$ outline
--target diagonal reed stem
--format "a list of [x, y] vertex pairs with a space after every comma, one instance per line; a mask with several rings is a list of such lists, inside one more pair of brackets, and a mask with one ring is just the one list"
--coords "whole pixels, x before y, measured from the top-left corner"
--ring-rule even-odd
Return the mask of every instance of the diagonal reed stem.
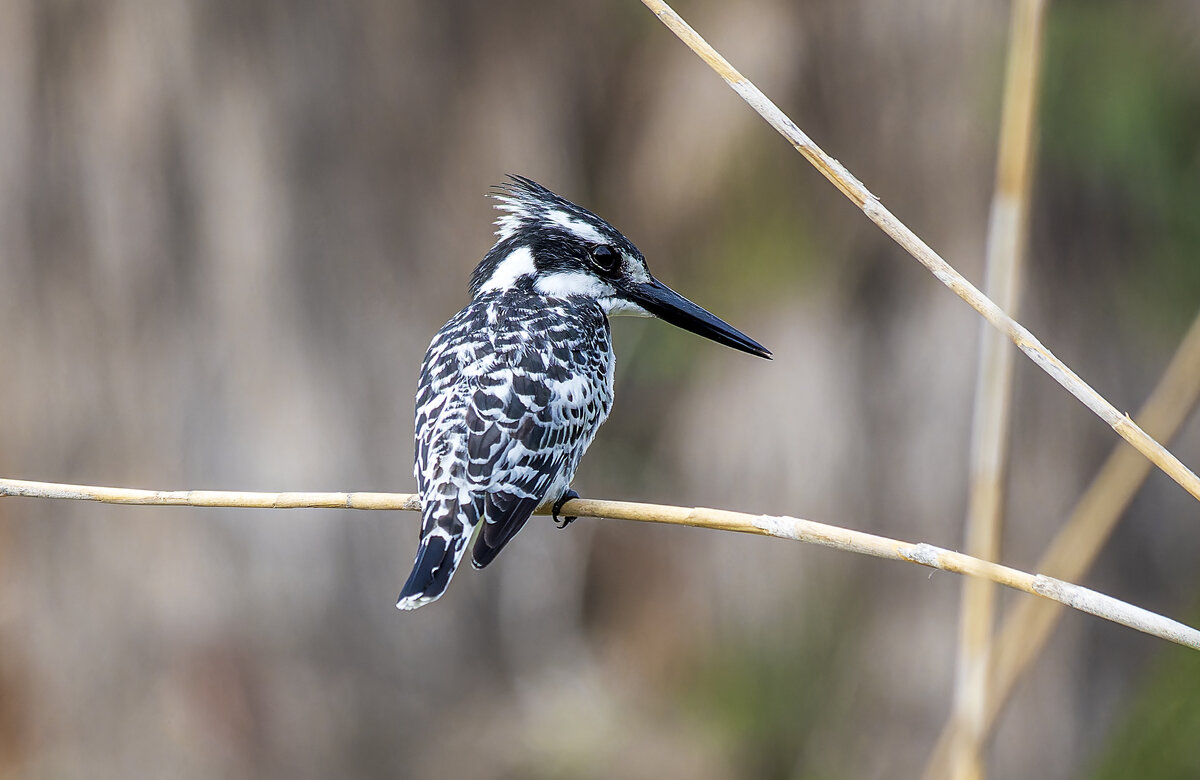
[[[1150, 471], [1150, 463], [1123, 443], [1117, 444], [1038, 563], [1038, 570], [1055, 577], [1077, 582], [1084, 577]], [[982, 724], [984, 736], [990, 734], [999, 716], [1010, 699], [1017, 682], [1040, 653], [1063, 614], [1057, 607], [1037, 600], [1022, 600], [1012, 608], [1003, 622], [995, 644], [989, 676], [989, 690]], [[1200, 399], [1200, 315], [1194, 321], [1159, 382], [1137, 417], [1152, 434], [1168, 442], [1176, 435]], [[930, 779], [949, 775], [952, 747], [962, 723], [952, 717], [944, 727], [924, 774]]]
[[840, 163], [825, 153], [757, 88], [731, 65], [662, 0], [641, 1], [674, 33], [725, 80], [727, 84], [784, 137], [872, 221], [995, 327], [1005, 333], [1028, 357], [1117, 432], [1123, 438], [1200, 501], [1200, 478], [1126, 415], [1120, 412], [1053, 354], [1029, 331], [978, 290], [881, 204], [879, 200]]
[[[563, 514], [706, 528], [793, 540], [988, 579], [1001, 585], [1042, 597], [1167, 640], [1200, 650], [1200, 630], [1085, 588], [1056, 579], [1025, 572], [924, 543], [911, 543], [794, 517], [758, 515], [725, 510], [573, 498], [562, 506]], [[369, 493], [271, 493], [197, 490], [165, 491], [38, 482], [0, 478], [0, 496], [83, 500], [129, 505], [259, 508], [324, 508], [420, 510], [420, 500], [413, 494]], [[550, 514], [548, 504], [538, 509], [538, 514]]]

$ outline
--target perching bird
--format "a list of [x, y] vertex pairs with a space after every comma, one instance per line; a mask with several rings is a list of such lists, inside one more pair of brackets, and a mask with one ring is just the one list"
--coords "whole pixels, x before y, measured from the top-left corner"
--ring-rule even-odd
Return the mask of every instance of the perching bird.
[[614, 361], [608, 317], [619, 314], [655, 317], [746, 353], [769, 358], [769, 350], [652, 278], [640, 250], [607, 222], [525, 177], [513, 176], [494, 193], [504, 214], [496, 220], [498, 240], [471, 275], [472, 301], [435, 335], [423, 362], [416, 398], [415, 474], [422, 504], [422, 528], [415, 563], [396, 606], [413, 610], [443, 595], [474, 531], [482, 523], [471, 555], [476, 569], [488, 565], [542, 503], [552, 502], [555, 521], [565, 500], [578, 496], [569, 486], [579, 462], [612, 407]]

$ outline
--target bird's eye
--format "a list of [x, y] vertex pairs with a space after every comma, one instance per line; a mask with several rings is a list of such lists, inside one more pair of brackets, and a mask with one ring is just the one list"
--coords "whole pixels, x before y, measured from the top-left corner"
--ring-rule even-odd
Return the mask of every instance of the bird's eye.
[[590, 255], [590, 260], [593, 266], [602, 273], [611, 274], [617, 269], [621, 255], [611, 246], [602, 244], [592, 248]]

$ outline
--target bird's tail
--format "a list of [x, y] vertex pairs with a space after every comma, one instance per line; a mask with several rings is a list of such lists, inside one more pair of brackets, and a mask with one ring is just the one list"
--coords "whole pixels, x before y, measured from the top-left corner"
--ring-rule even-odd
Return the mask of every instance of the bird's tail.
[[425, 506], [421, 538], [413, 568], [398, 598], [397, 607], [403, 610], [412, 610], [436, 600], [444, 593], [464, 554], [478, 515], [471, 503], [460, 506], [457, 501], [437, 501]]

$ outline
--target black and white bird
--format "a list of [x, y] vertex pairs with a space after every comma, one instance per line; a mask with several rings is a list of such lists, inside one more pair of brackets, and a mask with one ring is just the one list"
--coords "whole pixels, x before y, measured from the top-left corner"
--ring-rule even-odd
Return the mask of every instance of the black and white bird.
[[498, 240], [475, 270], [470, 281], [471, 302], [435, 335], [423, 362], [416, 398], [415, 474], [422, 504], [422, 527], [415, 563], [396, 606], [413, 610], [442, 596], [478, 527], [472, 558], [475, 568], [486, 567], [523, 526], [537, 507], [552, 501], [555, 521], [565, 500], [578, 496], [569, 486], [582, 457], [612, 406], [614, 365], [608, 317], [620, 314], [656, 317], [730, 347], [765, 358], [769, 350], [651, 277], [642, 253], [609, 223], [525, 177], [513, 176], [494, 193], [503, 214], [496, 220]]

